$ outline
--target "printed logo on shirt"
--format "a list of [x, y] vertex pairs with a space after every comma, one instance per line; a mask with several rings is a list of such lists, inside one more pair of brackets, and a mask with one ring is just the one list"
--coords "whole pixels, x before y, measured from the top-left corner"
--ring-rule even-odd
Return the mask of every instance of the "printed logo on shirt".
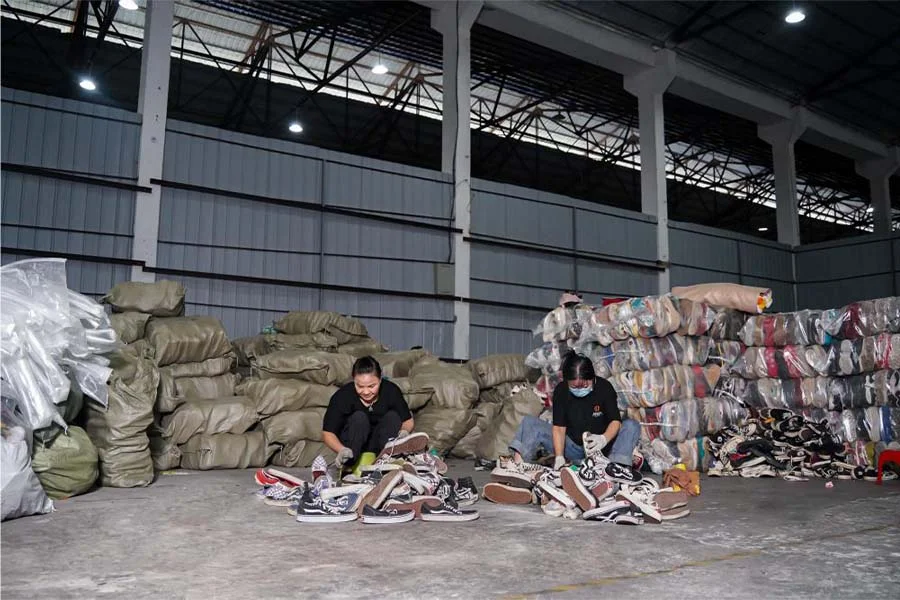
[[601, 417], [603, 416], [603, 412], [600, 406], [601, 405], [594, 405], [593, 410], [592, 417], [597, 418], [597, 417]]

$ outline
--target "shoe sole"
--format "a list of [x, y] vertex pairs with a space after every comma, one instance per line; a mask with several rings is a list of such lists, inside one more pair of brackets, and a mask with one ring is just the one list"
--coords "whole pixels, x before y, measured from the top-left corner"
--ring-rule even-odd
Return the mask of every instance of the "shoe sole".
[[462, 515], [445, 515], [423, 514], [422, 513], [421, 520], [435, 522], [468, 522], [476, 520], [480, 517], [480, 513], [474, 512], [469, 513], [465, 513]]
[[305, 483], [302, 479], [283, 471], [277, 469], [267, 468], [264, 469], [264, 473], [271, 477], [276, 478], [292, 486], [297, 486], [302, 485]]
[[403, 478], [402, 473], [398, 471], [393, 471], [385, 475], [375, 488], [366, 495], [360, 505], [359, 510], [361, 511], [364, 506], [369, 505], [376, 509], [381, 507], [393, 489]]
[[628, 502], [642, 513], [645, 520], [655, 524], [658, 524], [662, 522], [662, 518], [658, 509], [645, 503], [641, 498], [631, 494], [626, 490], [620, 490], [620, 492], [615, 496], [616, 500]]
[[307, 523], [332, 523], [351, 522], [358, 519], [358, 515], [354, 512], [350, 513], [334, 515], [308, 515], [298, 514], [296, 518], [296, 522]]
[[493, 482], [485, 485], [482, 492], [483, 499], [499, 504], [520, 505], [532, 504], [532, 495], [530, 491], [521, 487], [509, 486], [501, 483]]
[[563, 505], [566, 509], [575, 507], [577, 504], [570, 494], [563, 490], [560, 490], [554, 486], [546, 482], [538, 482], [537, 486], [552, 499]]
[[582, 515], [582, 519], [587, 520], [594, 520], [604, 522], [614, 522], [615, 512], [631, 508], [631, 502], [614, 500], [602, 504], [596, 508], [589, 511], [585, 511]]
[[414, 511], [410, 510], [395, 516], [371, 516], [363, 515], [360, 520], [366, 524], [388, 524], [408, 522], [413, 520], [416, 516]]
[[353, 493], [358, 494], [363, 498], [374, 489], [375, 486], [364, 484], [349, 484], [351, 485], [337, 486], [324, 489], [319, 494], [323, 501], [347, 495]]
[[443, 502], [435, 496], [427, 496], [408, 502], [400, 502], [388, 500], [385, 504], [385, 508], [391, 508], [400, 511], [412, 510], [414, 513], [414, 518], [419, 519], [421, 518], [421, 512], [423, 504], [427, 504], [433, 507], [439, 507]]
[[519, 476], [515, 474], [493, 474], [492, 472], [491, 477], [492, 482], [525, 489], [530, 489], [535, 486], [532, 479], [526, 476]]
[[638, 477], [633, 479], [629, 479], [621, 477], [614, 477], [604, 470], [603, 473], [606, 479], [610, 481], [622, 484], [633, 485], [640, 483], [644, 479], [638, 472]]
[[560, 472], [560, 476], [563, 485], [563, 489], [576, 503], [582, 511], [588, 511], [597, 507], [598, 501], [591, 491], [581, 482], [579, 477], [570, 469], [565, 469]]
[[389, 448], [385, 447], [378, 457], [391, 456], [395, 456], [407, 454], [416, 454], [426, 450], [429, 442], [428, 434], [420, 433], [412, 433], [404, 438], [394, 445]]
[[686, 507], [680, 507], [662, 511], [660, 511], [661, 521], [668, 521], [682, 518], [686, 517], [690, 515], [690, 510]]
[[265, 470], [261, 469], [256, 471], [254, 475], [254, 479], [257, 484], [261, 486], [269, 486], [274, 485], [280, 481], [278, 478], [270, 476], [266, 474]]

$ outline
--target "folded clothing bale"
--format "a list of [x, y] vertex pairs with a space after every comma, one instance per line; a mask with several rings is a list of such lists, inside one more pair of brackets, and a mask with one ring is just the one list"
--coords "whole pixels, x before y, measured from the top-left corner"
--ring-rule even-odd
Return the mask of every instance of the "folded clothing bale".
[[822, 375], [839, 376], [855, 375], [883, 369], [900, 369], [900, 334], [881, 333], [877, 335], [843, 340], [835, 340], [830, 346], [813, 346], [806, 349], [804, 357], [815, 371]]
[[265, 354], [271, 351], [268, 335], [260, 335], [252, 336], [235, 339], [231, 341], [232, 348], [236, 357], [236, 362], [239, 367], [250, 367], [253, 360], [257, 357]]
[[295, 311], [286, 315], [274, 323], [275, 329], [280, 332], [290, 334], [310, 334], [324, 332], [336, 338], [338, 344], [346, 344], [360, 338], [368, 338], [368, 331], [361, 321], [335, 312], [325, 311]]
[[123, 312], [110, 314], [110, 323], [119, 340], [127, 344], [131, 344], [140, 339], [144, 338], [146, 325], [151, 317], [150, 314], [135, 312]]
[[707, 362], [711, 345], [711, 339], [707, 337], [687, 337], [677, 334], [673, 334], [660, 338], [632, 338], [627, 340], [614, 342], [607, 347], [597, 343], [588, 343], [574, 348], [575, 351], [591, 359], [597, 375], [606, 378], [612, 375], [629, 371], [642, 371], [674, 365], [702, 365]]
[[241, 434], [224, 433], [212, 434], [200, 434], [193, 437], [186, 443], [179, 447], [182, 453], [181, 466], [186, 469], [199, 470], [226, 469], [240, 469], [265, 466], [274, 450], [267, 448], [264, 431], [252, 431]]
[[613, 375], [608, 379], [617, 393], [620, 408], [631, 407], [651, 407], [686, 398], [699, 398], [712, 396], [719, 378], [721, 369], [717, 366], [694, 366], [674, 365], [646, 371], [632, 371]]
[[191, 317], [177, 317], [151, 320], [146, 327], [146, 337], [154, 348], [157, 366], [164, 366], [172, 364], [195, 363], [209, 359], [233, 355], [231, 344], [223, 327], [217, 318], [206, 316], [195, 316]]
[[385, 352], [389, 349], [376, 340], [369, 338], [365, 338], [342, 344], [337, 347], [337, 352], [350, 355], [355, 358], [367, 356], [372, 356], [376, 354]]
[[265, 433], [267, 444], [275, 444], [288, 445], [303, 440], [322, 441], [322, 430], [325, 408], [311, 408], [306, 410], [282, 412], [262, 420], [260, 425]]
[[730, 283], [709, 283], [679, 287], [673, 287], [672, 294], [677, 297], [704, 303], [714, 306], [733, 309], [753, 314], [762, 313], [766, 308], [770, 307], [773, 301], [771, 289], [748, 286]]
[[382, 369], [383, 375], [392, 379], [408, 377], [410, 369], [424, 358], [431, 355], [426, 351], [422, 349], [404, 351], [376, 353], [372, 356], [380, 363]]
[[182, 315], [184, 311], [185, 289], [182, 284], [172, 281], [163, 280], [154, 283], [130, 282], [117, 283], [100, 301], [110, 305], [115, 312], [136, 312], [149, 314], [156, 317], [176, 317]]
[[339, 344], [335, 337], [325, 332], [317, 332], [315, 333], [289, 334], [281, 333], [267, 334], [266, 339], [268, 344], [269, 352], [291, 349], [302, 349], [317, 350], [327, 352], [336, 352]]
[[149, 485], [153, 480], [154, 475], [147, 431], [153, 420], [153, 410], [159, 378], [158, 371], [152, 360], [132, 354], [127, 348], [108, 355], [113, 372], [109, 380], [109, 402], [106, 409], [94, 403], [87, 403], [87, 417], [85, 430], [97, 449], [100, 461], [101, 482], [104, 486], [119, 487], [139, 487]]
[[484, 430], [476, 443], [475, 451], [477, 456], [489, 460], [496, 460], [499, 456], [509, 454], [509, 444], [513, 439], [518, 428], [525, 416], [539, 416], [543, 409], [543, 401], [531, 388], [522, 388], [505, 399], [497, 416], [493, 418]]
[[185, 444], [192, 436], [200, 434], [233, 433], [237, 434], [244, 433], [260, 420], [252, 400], [242, 395], [211, 399], [190, 399], [183, 403], [172, 413], [161, 418], [158, 429], [162, 437], [167, 438], [176, 444]]
[[149, 445], [154, 468], [157, 471], [166, 471], [176, 469], [180, 466], [182, 455], [179, 446], [170, 439], [164, 438], [158, 432], [151, 430], [149, 437]]
[[280, 447], [275, 453], [272, 458], [272, 464], [277, 466], [286, 467], [304, 468], [310, 466], [315, 458], [320, 455], [324, 457], [328, 464], [332, 463], [336, 455], [335, 453], [321, 442], [303, 440]]
[[49, 444], [34, 443], [32, 459], [32, 467], [48, 496], [53, 499], [62, 499], [84, 493], [91, 489], [99, 477], [98, 452], [85, 431], [78, 426], [70, 426], [67, 432], [58, 436]]
[[309, 352], [298, 350], [282, 350], [258, 357], [253, 366], [260, 379], [279, 378], [300, 379], [322, 385], [340, 385], [350, 381], [353, 362], [353, 358], [344, 354], [334, 354], [322, 352]]
[[468, 409], [477, 401], [479, 393], [479, 386], [469, 368], [464, 365], [454, 365], [439, 362], [435, 364], [425, 365], [421, 362], [412, 368], [409, 379], [410, 394], [433, 392], [433, 396], [429, 405], [442, 408], [463, 409]]
[[468, 409], [446, 408], [436, 405], [433, 401], [414, 414], [415, 430], [429, 434], [431, 449], [436, 451], [442, 455], [446, 455], [465, 435], [472, 427], [477, 419], [475, 413]]
[[884, 298], [855, 302], [841, 308], [823, 311], [822, 320], [822, 326], [825, 332], [834, 338], [843, 339], [855, 339], [885, 333], [900, 333], [900, 295]]
[[525, 364], [525, 355], [519, 354], [498, 354], [473, 360], [468, 363], [481, 389], [488, 389], [504, 383], [521, 382], [536, 379]]
[[434, 394], [433, 390], [429, 389], [412, 391], [411, 386], [411, 382], [409, 378], [405, 377], [401, 378], [391, 378], [390, 381], [397, 385], [405, 399], [411, 411], [416, 411], [426, 406], [431, 400]]
[[309, 408], [323, 408], [327, 407], [333, 394], [339, 389], [335, 386], [328, 386], [316, 384], [301, 380], [281, 379], [252, 379], [246, 381], [240, 389], [242, 393], [249, 397], [253, 402], [258, 413], [263, 416], [270, 416], [283, 412], [303, 410]]
[[822, 327], [822, 311], [814, 310], [803, 310], [797, 312], [750, 316], [747, 320], [739, 333], [739, 338], [748, 346], [779, 346], [796, 345], [807, 346], [825, 344], [825, 333]]

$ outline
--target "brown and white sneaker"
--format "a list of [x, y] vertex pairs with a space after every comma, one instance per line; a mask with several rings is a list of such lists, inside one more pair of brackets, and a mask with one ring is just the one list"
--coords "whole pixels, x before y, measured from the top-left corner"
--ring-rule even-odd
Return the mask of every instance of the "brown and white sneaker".
[[413, 510], [415, 514], [415, 519], [421, 519], [421, 512], [423, 504], [428, 504], [433, 507], [439, 507], [442, 503], [441, 499], [435, 496], [414, 496], [410, 501], [401, 501], [393, 499], [389, 499], [385, 502], [384, 507], [398, 510], [399, 511]]
[[373, 489], [368, 493], [360, 504], [358, 510], [359, 514], [366, 505], [376, 508], [380, 508], [388, 498], [391, 492], [399, 483], [403, 481], [403, 471], [390, 471], [383, 475], [381, 479]]
[[524, 505], [533, 503], [533, 495], [531, 491], [523, 487], [512, 486], [496, 482], [492, 482], [485, 485], [482, 491], [483, 498], [491, 502], [499, 504]]
[[428, 435], [423, 432], [413, 432], [401, 438], [395, 438], [387, 442], [378, 457], [396, 457], [421, 453], [427, 449], [430, 440]]
[[619, 501], [626, 501], [643, 514], [644, 520], [646, 522], [657, 524], [661, 523], [662, 519], [659, 508], [654, 501], [655, 494], [640, 486], [621, 486], [621, 488], [614, 498]]
[[686, 507], [688, 502], [688, 494], [683, 491], [663, 491], [656, 493], [654, 500], [661, 512]]
[[581, 479], [578, 473], [568, 468], [564, 468], [560, 470], [560, 478], [562, 482], [563, 489], [569, 497], [574, 500], [582, 511], [588, 511], [597, 507], [598, 503], [598, 499]]
[[512, 460], [498, 461], [498, 465], [491, 471], [491, 478], [492, 482], [528, 489], [532, 488], [535, 484], [537, 480], [547, 469], [539, 465], [523, 462], [519, 463]]
[[690, 515], [690, 510], [686, 505], [681, 507], [673, 508], [666, 510], [660, 510], [661, 521], [666, 521], [678, 519], [686, 517]]

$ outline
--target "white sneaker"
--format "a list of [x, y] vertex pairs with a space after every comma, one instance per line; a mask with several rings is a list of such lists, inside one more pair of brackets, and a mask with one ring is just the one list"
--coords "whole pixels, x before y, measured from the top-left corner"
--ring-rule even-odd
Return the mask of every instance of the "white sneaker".
[[560, 505], [565, 509], [569, 509], [577, 506], [576, 502], [563, 490], [553, 485], [548, 477], [543, 477], [537, 482], [536, 487], [554, 502]]
[[553, 517], [562, 517], [566, 511], [566, 507], [560, 503], [552, 499], [551, 501], [541, 506], [543, 512], [547, 515]]

